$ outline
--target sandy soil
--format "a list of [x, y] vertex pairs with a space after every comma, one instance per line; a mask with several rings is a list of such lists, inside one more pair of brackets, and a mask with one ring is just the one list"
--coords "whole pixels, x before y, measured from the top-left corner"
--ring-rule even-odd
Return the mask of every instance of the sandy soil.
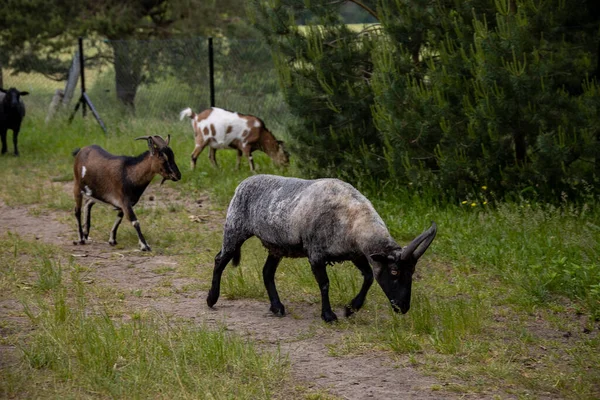
[[[293, 315], [280, 318], [272, 316], [265, 301], [220, 299], [215, 309], [209, 309], [205, 304], [206, 292], [188, 290], [181, 294], [175, 293], [165, 297], [155, 294], [148, 297], [128, 296], [125, 300], [133, 309], [151, 309], [172, 316], [186, 319], [198, 324], [222, 324], [229, 330], [255, 340], [264, 348], [271, 351], [279, 350], [290, 359], [293, 379], [299, 384], [328, 392], [343, 399], [428, 399], [455, 398], [453, 394], [437, 390], [445, 384], [425, 376], [410, 366], [408, 359], [383, 352], [372, 352], [368, 354], [336, 357], [329, 355], [327, 344], [335, 342], [341, 334], [331, 329], [325, 329], [320, 321], [318, 307], [301, 304], [285, 303]], [[106, 242], [94, 242], [85, 246], [73, 246], [72, 241], [76, 235], [74, 218], [72, 226], [60, 222], [58, 213], [33, 216], [26, 207], [9, 207], [0, 202], [0, 233], [8, 231], [62, 247], [65, 251], [76, 256], [81, 265], [93, 265], [90, 279], [95, 283], [125, 291], [133, 289], [154, 289], [165, 276], [151, 272], [159, 266], [176, 268], [177, 263], [173, 257], [157, 255], [146, 257], [134, 249], [125, 251], [112, 249]], [[155, 205], [159, 207], [161, 198], [169, 194], [165, 189], [152, 185], [142, 199], [147, 202], [151, 195]], [[221, 235], [220, 226], [223, 216], [211, 214], [212, 221], [205, 221], [204, 226], [215, 231], [215, 235]], [[0, 309], [0, 318], [6, 318], [10, 308], [22, 307], [16, 302], [9, 304], [5, 302]], [[173, 275], [173, 285], [177, 287], [192, 283], [190, 279], [180, 279]], [[190, 211], [191, 204], [185, 204], [186, 212]], [[492, 397], [478, 394], [477, 398]], [[71, 191], [70, 186], [65, 185], [65, 190]], [[9, 364], [11, 357], [3, 361]]]

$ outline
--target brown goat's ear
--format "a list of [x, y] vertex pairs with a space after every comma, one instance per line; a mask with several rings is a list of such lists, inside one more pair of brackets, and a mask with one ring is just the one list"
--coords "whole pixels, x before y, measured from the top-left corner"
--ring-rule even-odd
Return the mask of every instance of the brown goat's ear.
[[[150, 136], [144, 136], [134, 139], [137, 140], [147, 140], [148, 146], [151, 154], [154, 155], [155, 153], [155, 145], [152, 137]], [[156, 149], [158, 148], [156, 145]]]
[[167, 135], [166, 146], [168, 146], [170, 142], [170, 134]]
[[151, 137], [157, 149], [161, 149], [165, 147], [167, 147], [168, 143], [160, 136], [156, 135]]
[[2, 88], [0, 88], [0, 92], [4, 93], [8, 93], [6, 92], [8, 91]]

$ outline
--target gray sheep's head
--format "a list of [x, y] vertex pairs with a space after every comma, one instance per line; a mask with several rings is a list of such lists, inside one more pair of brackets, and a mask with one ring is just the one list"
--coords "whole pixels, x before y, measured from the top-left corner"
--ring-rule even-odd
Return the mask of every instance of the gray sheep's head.
[[370, 255], [371, 263], [373, 267], [375, 278], [390, 301], [394, 311], [405, 313], [409, 311], [410, 307], [412, 278], [417, 262], [430, 245], [436, 235], [437, 230], [437, 226], [434, 221], [431, 227], [416, 238], [404, 248], [392, 250], [386, 253], [379, 253]]
[[21, 92], [14, 87], [7, 90], [0, 88], [0, 92], [5, 94], [3, 101], [4, 104], [14, 109], [18, 108], [21, 102], [20, 97], [25, 96], [30, 93], [26, 91]]
[[147, 140], [149, 149], [151, 155], [158, 163], [158, 169], [157, 173], [163, 177], [161, 184], [166, 180], [177, 181], [181, 179], [181, 174], [175, 162], [174, 154], [169, 146], [170, 138], [169, 134], [166, 141], [160, 136], [155, 135], [153, 136], [145, 136], [136, 138], [135, 140]]

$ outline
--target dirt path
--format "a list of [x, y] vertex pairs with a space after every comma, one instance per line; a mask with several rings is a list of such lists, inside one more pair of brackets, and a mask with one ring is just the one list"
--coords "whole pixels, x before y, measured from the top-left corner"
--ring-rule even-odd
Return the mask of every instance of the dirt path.
[[[149, 297], [127, 296], [125, 302], [136, 309], [152, 309], [168, 315], [186, 319], [201, 324], [223, 324], [227, 329], [256, 340], [264, 348], [275, 351], [280, 348], [281, 353], [289, 357], [293, 378], [299, 383], [312, 388], [326, 390], [333, 395], [346, 399], [428, 399], [455, 398], [450, 394], [433, 390], [434, 385], [440, 387], [441, 383], [424, 376], [410, 366], [406, 358], [393, 359], [387, 352], [375, 352], [365, 355], [336, 357], [329, 355], [327, 345], [336, 341], [342, 334], [330, 329], [324, 328], [314, 307], [301, 304], [285, 304], [294, 315], [283, 318], [273, 317], [268, 311], [268, 305], [264, 301], [220, 299], [216, 309], [210, 309], [205, 305], [206, 291], [187, 291], [163, 297], [154, 294]], [[9, 231], [27, 238], [34, 237], [38, 240], [60, 246], [66, 251], [78, 255], [78, 262], [83, 265], [93, 265], [91, 278], [101, 285], [115, 288], [127, 293], [132, 289], [154, 289], [165, 276], [151, 272], [160, 266], [176, 267], [177, 263], [172, 257], [162, 256], [144, 257], [137, 251], [117, 251], [104, 243], [95, 243], [85, 246], [76, 247], [71, 244], [75, 233], [74, 227], [60, 222], [57, 214], [33, 216], [26, 207], [9, 207], [0, 202], [0, 233]], [[180, 279], [173, 277], [173, 286], [178, 287], [191, 283], [191, 279]], [[218, 223], [207, 223], [208, 227], [217, 227]], [[215, 234], [220, 236], [220, 231], [215, 228]], [[151, 187], [145, 199], [151, 194]]]

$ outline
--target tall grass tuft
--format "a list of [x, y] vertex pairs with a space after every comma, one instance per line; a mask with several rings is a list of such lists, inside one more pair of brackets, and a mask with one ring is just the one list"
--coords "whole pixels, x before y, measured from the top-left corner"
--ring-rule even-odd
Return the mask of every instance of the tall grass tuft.
[[76, 289], [77, 301], [68, 301], [66, 287], [60, 284], [52, 289], [52, 297], [38, 297], [35, 306], [28, 306], [27, 311], [34, 328], [30, 338], [20, 345], [29, 367], [52, 371], [58, 379], [83, 389], [87, 392], [115, 398], [232, 398], [249, 399], [270, 398], [275, 385], [285, 374], [285, 362], [279, 355], [261, 354], [252, 345], [237, 337], [226, 334], [224, 330], [213, 330], [184, 323], [176, 323], [158, 315], [145, 315], [135, 314], [131, 321], [126, 322], [113, 319], [107, 310], [93, 306], [83, 298], [85, 291]]

